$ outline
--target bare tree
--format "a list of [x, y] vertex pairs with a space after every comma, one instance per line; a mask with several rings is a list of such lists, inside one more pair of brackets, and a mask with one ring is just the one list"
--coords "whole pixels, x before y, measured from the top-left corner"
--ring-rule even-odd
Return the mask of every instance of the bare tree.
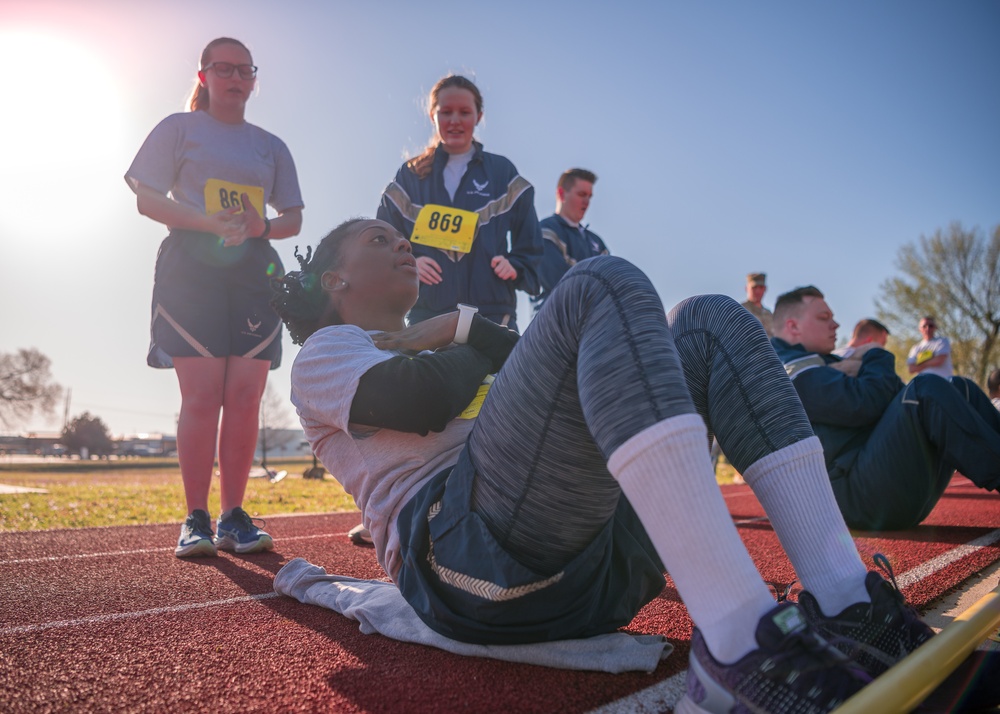
[[930, 237], [921, 236], [917, 243], [904, 245], [898, 252], [897, 265], [903, 276], [888, 279], [881, 285], [881, 294], [876, 300], [879, 319], [892, 327], [894, 335], [911, 344], [919, 340], [917, 327], [922, 316], [933, 315], [938, 322], [940, 333], [951, 340], [953, 364], [957, 373], [970, 377], [984, 387], [988, 373], [1000, 354], [1000, 226], [995, 227], [988, 238], [978, 227], [967, 231], [956, 221], [945, 231], [939, 229]]
[[51, 412], [62, 391], [62, 387], [51, 381], [50, 360], [37, 349], [19, 349], [15, 354], [0, 353], [0, 423], [5, 427], [10, 428], [29, 419], [36, 410], [44, 414]]

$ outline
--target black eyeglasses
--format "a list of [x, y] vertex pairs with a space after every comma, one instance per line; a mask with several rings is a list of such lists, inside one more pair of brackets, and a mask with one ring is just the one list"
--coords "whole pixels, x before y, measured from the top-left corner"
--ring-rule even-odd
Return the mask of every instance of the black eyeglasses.
[[213, 62], [204, 68], [203, 71], [213, 70], [219, 78], [228, 78], [232, 76], [234, 72], [238, 70], [240, 78], [246, 80], [255, 78], [258, 70], [257, 66], [246, 64], [237, 65], [226, 62]]

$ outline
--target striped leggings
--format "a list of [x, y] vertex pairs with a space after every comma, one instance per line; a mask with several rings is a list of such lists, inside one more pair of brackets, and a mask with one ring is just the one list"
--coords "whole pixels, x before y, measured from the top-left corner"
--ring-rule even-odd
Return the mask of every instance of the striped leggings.
[[720, 295], [699, 296], [683, 301], [667, 315], [650, 281], [639, 269], [620, 258], [601, 256], [578, 263], [566, 274], [535, 317], [498, 376], [467, 443], [472, 481], [472, 509], [482, 517], [497, 542], [515, 558], [538, 573], [555, 573], [588, 545], [614, 513], [622, 492], [607, 468], [607, 459], [620, 445], [647, 427], [675, 415], [698, 413], [739, 472], [768, 454], [813, 435], [800, 402], [760, 323], [734, 300]]

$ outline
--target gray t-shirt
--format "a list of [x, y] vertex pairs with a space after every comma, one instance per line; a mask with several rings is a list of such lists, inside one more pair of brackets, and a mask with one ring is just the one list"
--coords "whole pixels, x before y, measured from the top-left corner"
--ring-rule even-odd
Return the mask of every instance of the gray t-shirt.
[[[241, 191], [243, 186], [255, 189], [264, 202], [278, 212], [303, 206], [295, 166], [287, 146], [277, 137], [258, 127], [246, 122], [234, 125], [218, 121], [204, 110], [169, 115], [157, 125], [145, 140], [124, 177], [134, 191], [139, 183], [170, 196], [179, 203], [206, 213], [206, 196], [214, 210], [226, 208], [232, 190]], [[227, 191], [227, 195], [220, 197], [222, 191]], [[247, 191], [253, 199], [255, 192]]]
[[394, 357], [398, 353], [378, 349], [368, 333], [355, 325], [323, 327], [308, 338], [294, 361], [291, 377], [291, 396], [307, 438], [318, 458], [353, 498], [362, 512], [364, 524], [371, 533], [379, 563], [387, 573], [395, 579], [401, 565], [396, 521], [400, 510], [433, 475], [456, 463], [475, 420], [458, 418], [450, 421], [443, 432], [430, 432], [427, 436], [349, 423], [350, 409], [361, 377], [375, 365]]

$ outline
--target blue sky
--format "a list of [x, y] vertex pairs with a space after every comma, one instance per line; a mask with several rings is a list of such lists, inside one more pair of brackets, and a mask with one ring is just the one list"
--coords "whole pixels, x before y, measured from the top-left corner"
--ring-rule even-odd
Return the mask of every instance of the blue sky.
[[[587, 219], [614, 252], [638, 263], [649, 274], [668, 307], [691, 293], [721, 292], [741, 299], [746, 272], [768, 272], [768, 307], [779, 293], [809, 282], [822, 287], [846, 332], [857, 319], [872, 315], [880, 284], [894, 273], [898, 248], [955, 221], [989, 230], [1000, 222], [1000, 5], [994, 1], [766, 2], [545, 3], [516, 0], [498, 5], [446, 2], [170, 2], [6, 0], [0, 6], [0, 72], [6, 92], [0, 127], [6, 146], [0, 188], [7, 201], [0, 215], [1, 352], [34, 346], [52, 358], [54, 378], [72, 391], [71, 414], [94, 412], [116, 433], [173, 430], [180, 402], [174, 374], [145, 367], [153, 263], [165, 229], [139, 215], [122, 176], [145, 136], [162, 117], [182, 109], [202, 46], [218, 35], [235, 36], [249, 45], [260, 68], [258, 93], [248, 104], [247, 119], [280, 136], [293, 151], [306, 204], [302, 235], [275, 244], [288, 267], [294, 246], [312, 244], [347, 216], [374, 214], [382, 190], [406, 154], [420, 151], [432, 133], [423, 101], [437, 78], [454, 71], [473, 77], [485, 96], [486, 113], [478, 135], [488, 150], [508, 156], [535, 188], [539, 216], [553, 212], [555, 179], [568, 166], [585, 166], [600, 175]], [[271, 373], [271, 384], [284, 396], [296, 349], [285, 335], [285, 365]], [[60, 428], [63, 409], [27, 427]]]

